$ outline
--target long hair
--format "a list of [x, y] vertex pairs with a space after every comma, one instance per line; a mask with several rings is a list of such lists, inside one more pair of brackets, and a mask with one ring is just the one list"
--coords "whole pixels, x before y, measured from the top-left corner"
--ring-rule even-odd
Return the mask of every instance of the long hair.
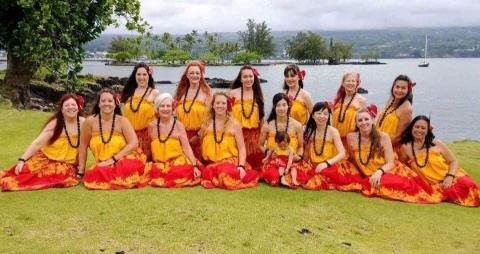
[[[300, 72], [299, 66], [295, 64], [291, 64], [287, 66], [286, 66], [284, 70], [284, 77], [287, 77], [290, 72], [291, 72], [296, 75]], [[288, 86], [285, 80], [284, 81], [283, 88], [284, 90], [288, 90], [289, 87]], [[302, 88], [303, 88], [303, 80], [301, 79], [299, 79], [299, 87]]]
[[305, 144], [306, 144], [313, 134], [316, 128], [316, 123], [314, 118], [313, 117], [314, 113], [327, 109], [329, 115], [326, 123], [326, 127], [327, 129], [330, 124], [331, 126], [330, 120], [332, 112], [331, 111], [330, 107], [324, 102], [317, 102], [313, 107], [313, 108], [308, 121], [307, 122], [304, 134], [304, 138]]
[[264, 99], [262, 90], [260, 85], [260, 81], [258, 77], [254, 72], [252, 67], [248, 65], [244, 65], [240, 70], [236, 78], [232, 83], [231, 85], [231, 89], [235, 89], [241, 87], [242, 87], [241, 77], [242, 73], [242, 71], [247, 69], [252, 71], [254, 74], [254, 82], [252, 87], [255, 99], [256, 104], [258, 105], [259, 113], [259, 120], [261, 121], [264, 117], [265, 113], [264, 112]]
[[344, 88], [343, 84], [347, 78], [350, 75], [356, 78], [357, 82], [357, 89], [359, 85], [357, 77], [359, 73], [349, 72], [347, 73], [345, 73], [342, 77], [342, 81], [339, 88], [338, 88], [335, 99], [334, 100], [334, 105], [336, 105], [341, 99], [345, 98], [346, 94], [345, 88]]
[[92, 110], [92, 114], [96, 116], [97, 115], [101, 112], [99, 105], [101, 96], [104, 93], [108, 93], [112, 95], [114, 100], [115, 105], [114, 114], [121, 115], [122, 115], [120, 107], [119, 102], [115, 93], [112, 89], [108, 88], [102, 88], [104, 89], [100, 90], [97, 96], [97, 99]]
[[[378, 155], [383, 155], [384, 151], [383, 146], [382, 148], [381, 141], [380, 132], [375, 125], [375, 124], [372, 118], [372, 129], [370, 133], [371, 147], [373, 156]], [[355, 119], [357, 121], [358, 116], [362, 113], [366, 113], [370, 115], [373, 118], [370, 114], [370, 112], [366, 109], [361, 109], [356, 112], [356, 116]], [[359, 131], [358, 125], [356, 125], [356, 131], [360, 132]]]
[[[391, 95], [393, 99], [394, 97], [393, 91], [394, 89], [395, 83], [398, 81], [404, 81], [408, 84], [411, 84], [411, 79], [406, 75], [400, 75], [396, 77], [392, 84], [391, 91]], [[407, 99], [412, 105], [413, 101], [413, 98], [412, 87], [409, 85], [408, 86], [408, 91], [407, 95], [400, 99], [399, 103], [397, 104], [399, 108]]]
[[150, 68], [147, 64], [143, 63], [138, 63], [134, 68], [126, 83], [126, 84], [123, 89], [121, 97], [121, 102], [124, 103], [134, 94], [135, 90], [138, 86], [137, 82], [136, 81], [136, 74], [138, 69], [140, 68], [144, 68], [147, 72], [149, 76], [148, 85], [148, 87], [153, 88], [151, 89], [155, 88], [153, 77], [150, 73]]
[[56, 120], [56, 122], [53, 133], [52, 137], [48, 140], [48, 144], [52, 144], [53, 143], [58, 139], [62, 132], [64, 127], [64, 117], [62, 111], [63, 105], [66, 101], [70, 99], [74, 99], [76, 101], [78, 110], [78, 115], [80, 116], [84, 116], [84, 114], [82, 110], [79, 105], [78, 98], [77, 96], [71, 93], [67, 93], [60, 98], [58, 103], [57, 108], [54, 114], [48, 118], [43, 127], [43, 130], [46, 126], [46, 125], [50, 123], [51, 121]]
[[428, 126], [427, 127], [427, 132], [424, 143], [427, 149], [428, 148], [434, 146], [433, 142], [435, 138], [435, 136], [432, 131], [430, 120], [427, 116], [423, 115], [419, 115], [415, 117], [404, 131], [402, 134], [400, 142], [402, 143], [400, 144], [405, 144], [409, 142], [413, 142], [414, 138], [412, 134], [413, 127], [417, 121], [422, 120], [426, 121]]
[[[210, 108], [206, 117], [206, 120], [203, 122], [202, 129], [206, 130], [208, 127], [210, 123], [214, 118], [215, 112], [214, 108], [214, 104], [216, 100], [216, 98], [220, 96], [224, 96], [227, 100], [227, 105], [229, 102], [229, 97], [227, 93], [223, 91], [218, 91], [213, 94], [213, 95], [211, 103]], [[226, 115], [226, 119], [224, 127], [225, 130], [229, 128], [232, 123], [230, 114], [227, 109]]]
[[284, 93], [278, 93], [274, 95], [273, 100], [272, 109], [267, 119], [267, 122], [269, 122], [276, 119], [277, 118], [276, 111], [276, 106], [281, 100], [285, 100], [289, 105], [289, 101], [287, 95]]
[[199, 81], [200, 89], [204, 92], [209, 96], [211, 95], [211, 89], [206, 80], [205, 79], [205, 66], [202, 62], [198, 61], [193, 61], [189, 63], [188, 63], [182, 75], [176, 90], [175, 97], [175, 101], [176, 99], [179, 103], [180, 102], [182, 98], [180, 97], [184, 96], [187, 91], [187, 90], [190, 85], [190, 83], [187, 77], [187, 74], [190, 67], [195, 66], [199, 67], [201, 74], [200, 83]]

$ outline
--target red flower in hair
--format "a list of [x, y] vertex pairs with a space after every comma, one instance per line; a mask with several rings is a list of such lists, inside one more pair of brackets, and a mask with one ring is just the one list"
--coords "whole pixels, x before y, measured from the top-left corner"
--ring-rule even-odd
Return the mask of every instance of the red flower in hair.
[[416, 82], [411, 82], [408, 84], [408, 88], [411, 90], [414, 90], [412, 89], [416, 86]]
[[432, 132], [434, 128], [434, 127], [431, 123], [429, 129], [431, 132]]
[[297, 73], [297, 74], [300, 80], [303, 80], [305, 78], [306, 72], [305, 70], [302, 70]]
[[252, 67], [252, 71], [254, 75], [258, 77], [259, 75], [260, 77], [260, 74], [256, 68]]
[[117, 93], [114, 95], [115, 104], [118, 105], [120, 104], [121, 94]]
[[178, 104], [178, 101], [177, 100], [173, 100], [172, 105], [172, 109], [175, 110]]
[[333, 102], [325, 101], [324, 104], [332, 111], [334, 111], [334, 106]]
[[227, 112], [231, 112], [234, 104], [235, 102], [235, 97], [231, 97], [227, 99]]
[[374, 118], [377, 116], [377, 106], [375, 104], [371, 104], [371, 105], [367, 107], [367, 109], [370, 115]]
[[148, 70], [147, 71], [150, 76], [153, 76], [154, 71], [152, 67], [148, 67]]
[[80, 110], [82, 110], [85, 104], [85, 100], [81, 95], [77, 95], [76, 97], [76, 101], [78, 106]]
[[361, 82], [360, 74], [358, 72], [357, 74], [357, 86], [360, 86]]

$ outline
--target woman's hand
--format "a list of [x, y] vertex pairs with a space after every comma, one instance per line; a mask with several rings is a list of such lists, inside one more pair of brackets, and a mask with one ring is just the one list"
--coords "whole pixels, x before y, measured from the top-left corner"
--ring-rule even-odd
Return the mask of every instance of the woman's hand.
[[316, 166], [315, 173], [319, 173], [324, 169], [328, 167], [329, 166], [325, 163], [327, 162], [324, 162], [320, 163]]
[[15, 168], [15, 174], [18, 175], [21, 173], [25, 164], [25, 162], [23, 161], [18, 161], [18, 162]]
[[371, 177], [370, 175], [370, 181], [369, 179], [371, 186], [377, 188], [375, 187], [380, 187], [380, 181], [383, 174], [383, 172], [381, 170], [377, 170]]
[[238, 166], [237, 169], [239, 170], [240, 178], [243, 179], [245, 177], [246, 173], [245, 169], [242, 167]]

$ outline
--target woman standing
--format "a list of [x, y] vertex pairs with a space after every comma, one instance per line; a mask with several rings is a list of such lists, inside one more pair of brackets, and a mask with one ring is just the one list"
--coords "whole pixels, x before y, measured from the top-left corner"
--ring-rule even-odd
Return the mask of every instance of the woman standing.
[[148, 124], [154, 119], [153, 100], [160, 92], [156, 89], [155, 89], [153, 77], [153, 68], [143, 63], [139, 63], [134, 68], [122, 92], [121, 101], [124, 104], [122, 110], [124, 116], [132, 125], [138, 138], [139, 146], [146, 155], [148, 159], [151, 157], [150, 140], [148, 133]]
[[313, 106], [313, 102], [310, 95], [307, 91], [303, 89], [303, 80], [305, 77], [305, 70], [300, 70], [298, 66], [294, 64], [291, 64], [286, 67], [284, 71], [284, 83], [283, 88], [289, 100], [289, 115], [294, 119], [299, 122], [303, 125], [305, 125], [307, 121]]
[[260, 84], [258, 71], [250, 66], [243, 66], [232, 84], [229, 96], [233, 100], [232, 115], [235, 120], [241, 125], [246, 149], [247, 162], [255, 169], [259, 170], [262, 162], [263, 154], [258, 146], [258, 142], [260, 134], [260, 126], [262, 125], [264, 116], [264, 100], [262, 91]]
[[213, 96], [212, 106], [205, 122], [200, 131], [201, 137], [201, 145], [203, 158], [206, 162], [206, 168], [202, 171], [203, 179], [201, 183], [205, 188], [220, 188], [232, 190], [254, 187], [258, 185], [258, 172], [252, 169], [250, 165], [246, 162], [246, 151], [241, 128], [230, 115], [229, 110], [231, 106], [228, 102], [229, 98], [227, 94], [223, 92], [216, 92]]
[[11, 191], [34, 190], [58, 187], [58, 188], [75, 186], [79, 183], [75, 175], [77, 170], [79, 141], [80, 127], [84, 120], [82, 110], [84, 99], [73, 94], [66, 94], [59, 99], [57, 110], [47, 121], [42, 131], [18, 160], [17, 164], [8, 170], [0, 172], [0, 186], [3, 191]]

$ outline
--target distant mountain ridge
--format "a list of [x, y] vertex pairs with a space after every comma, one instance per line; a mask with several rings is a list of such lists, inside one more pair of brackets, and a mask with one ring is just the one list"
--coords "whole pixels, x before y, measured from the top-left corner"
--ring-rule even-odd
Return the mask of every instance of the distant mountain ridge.
[[[399, 28], [372, 30], [328, 31], [312, 31], [322, 36], [328, 45], [330, 38], [341, 41], [354, 43], [354, 57], [358, 58], [362, 52], [377, 50], [380, 54], [382, 58], [419, 58], [423, 56], [424, 36], [427, 35], [429, 39], [429, 50], [428, 54], [430, 58], [459, 57], [480, 57], [480, 27], [451, 27], [449, 28]], [[132, 35], [110, 34], [103, 34], [99, 37], [85, 46], [85, 50], [90, 51], [107, 51], [111, 40], [118, 36], [130, 36]], [[287, 46], [286, 41], [296, 35], [299, 31], [272, 31], [276, 48], [276, 55], [280, 56], [283, 49]], [[221, 32], [222, 41], [238, 42], [239, 38], [237, 32]], [[182, 35], [173, 35], [174, 38]]]

